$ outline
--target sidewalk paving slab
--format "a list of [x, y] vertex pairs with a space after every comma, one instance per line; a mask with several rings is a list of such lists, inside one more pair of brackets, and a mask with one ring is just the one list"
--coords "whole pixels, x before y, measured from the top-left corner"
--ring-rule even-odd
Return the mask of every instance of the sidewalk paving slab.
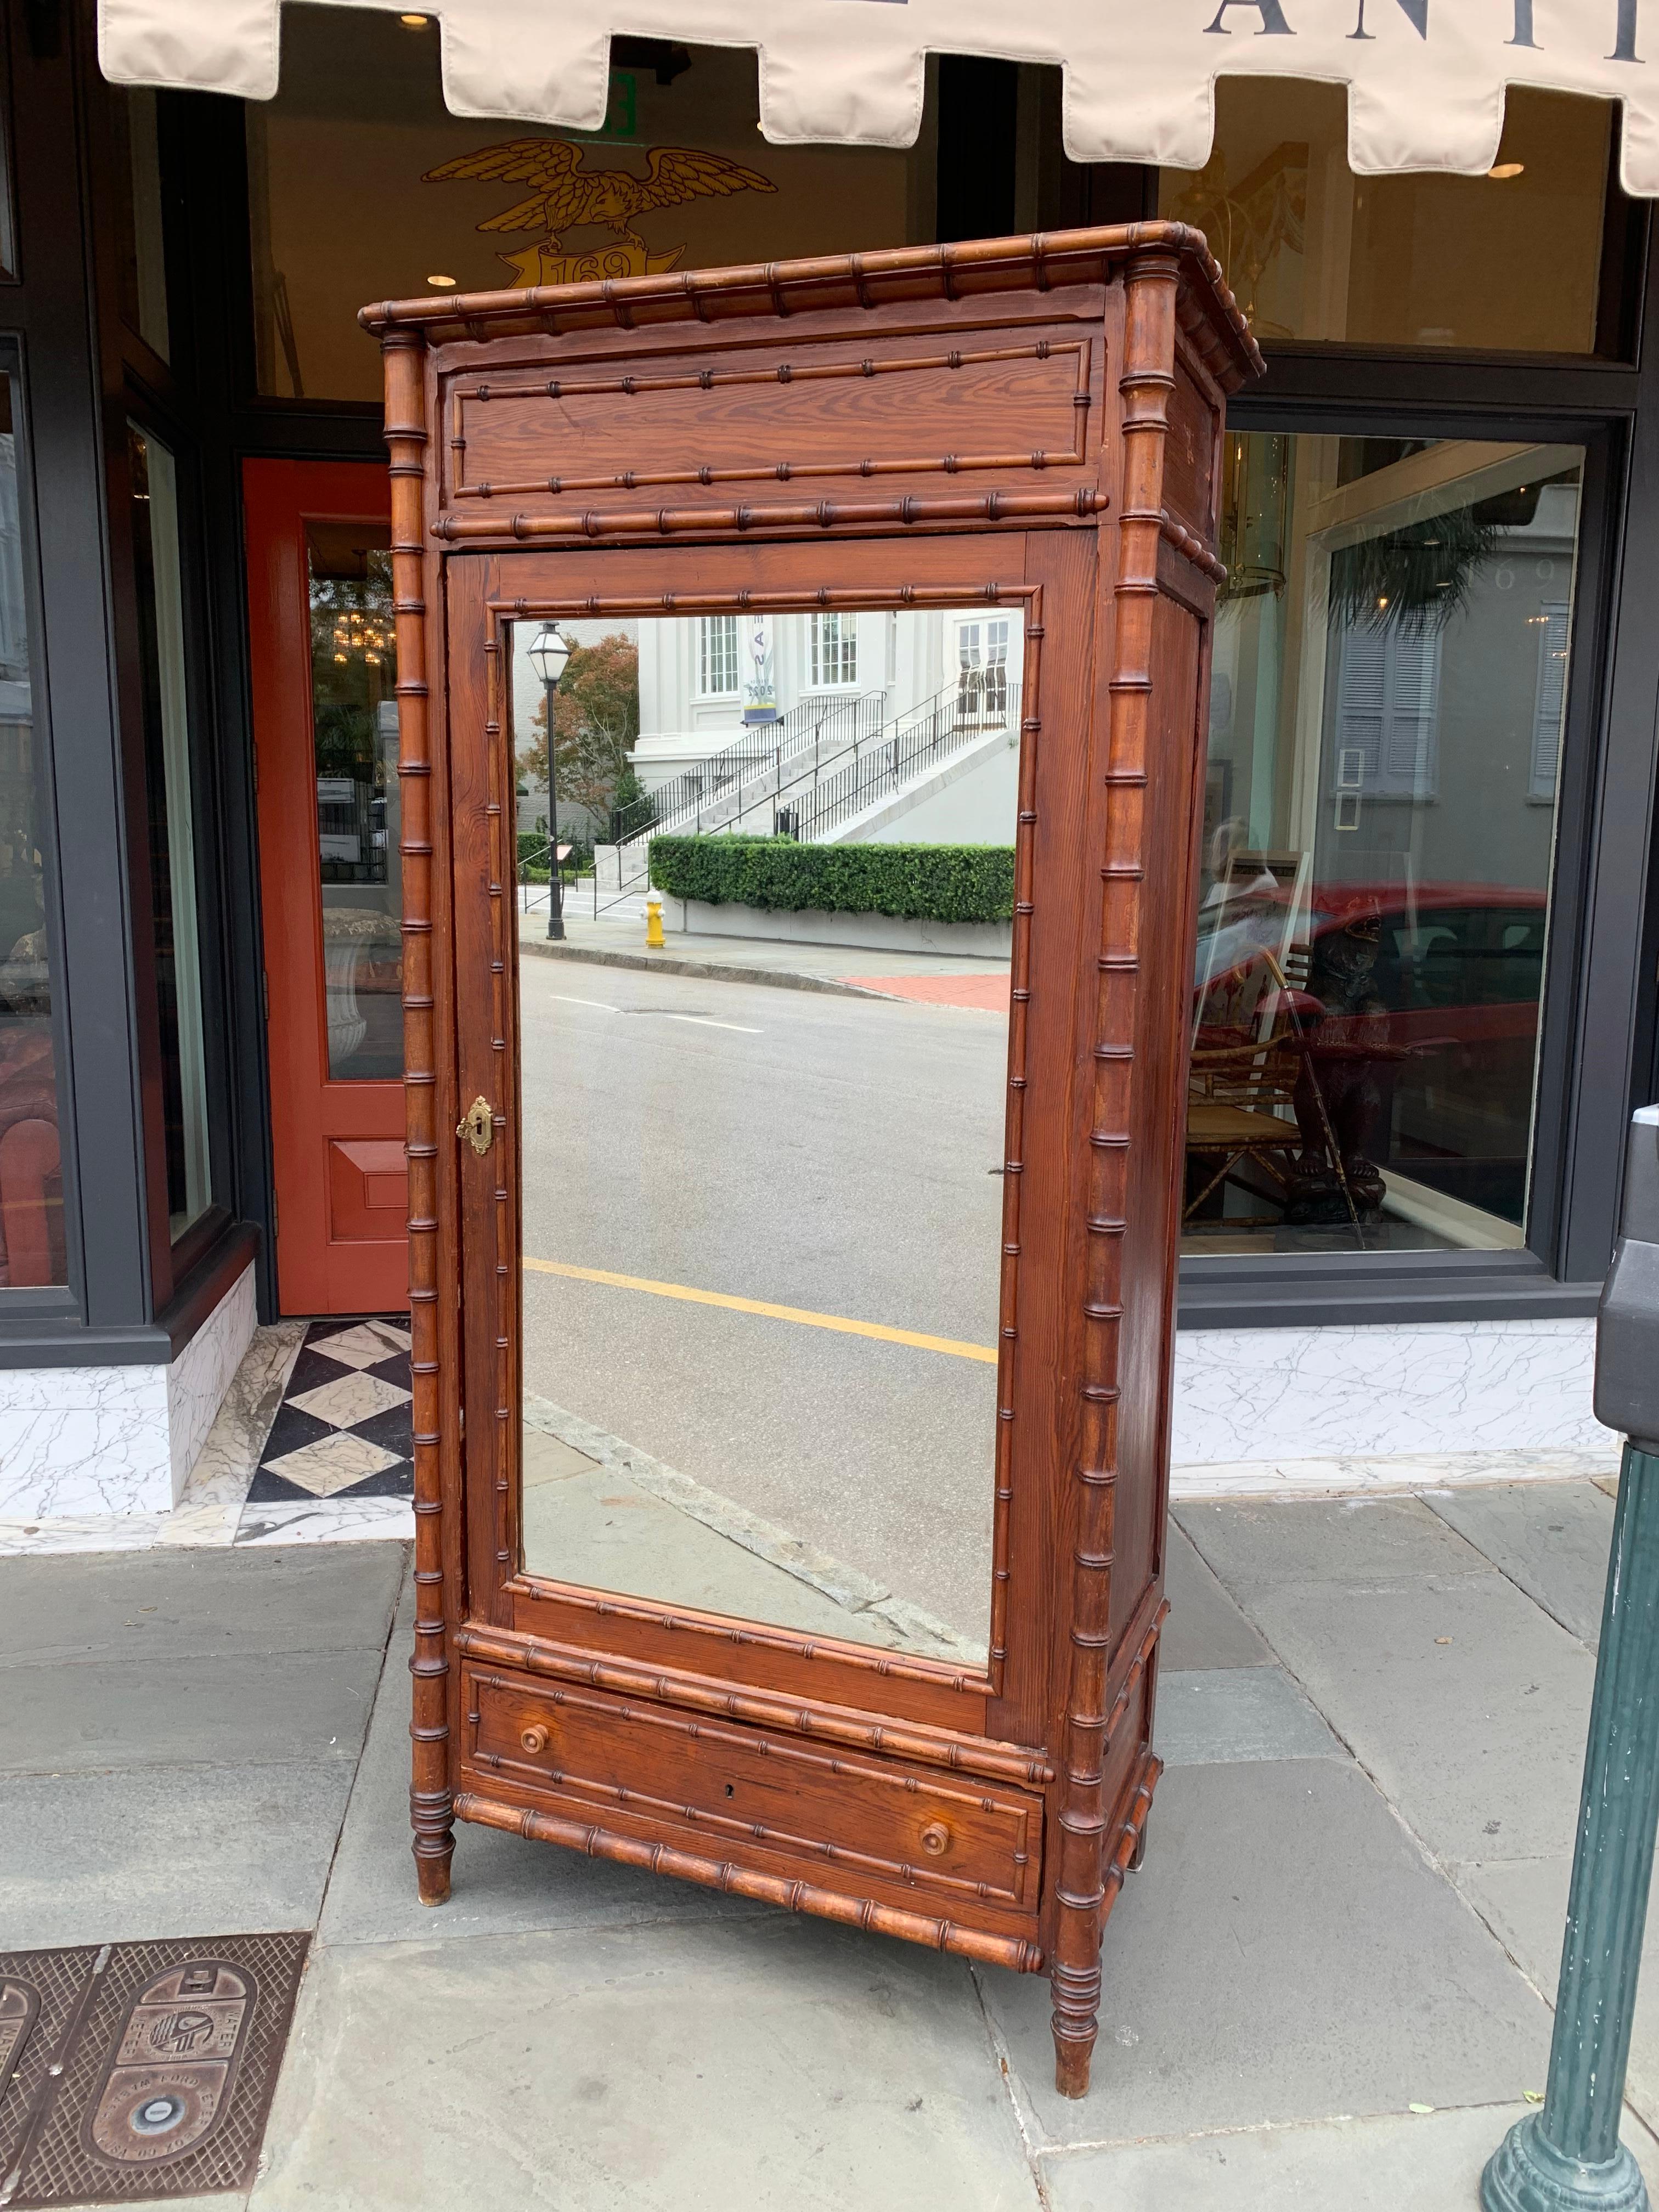
[[1414, 2100], [1455, 2106], [1513, 2101], [1543, 2081], [1550, 2030], [1548, 2010], [1449, 1884], [1428, 1864], [1373, 1786], [1348, 1764], [1310, 1760], [1179, 1768], [1164, 1775], [1151, 1814], [1145, 1865], [1128, 1877], [1105, 1931], [1101, 2027], [1089, 2096], [1073, 2102], [1054, 2092], [1047, 1981], [975, 1966], [1039, 2147], [1403, 2111]]
[[[1509, 2127], [1531, 2107], [1520, 2103], [1206, 2136], [1182, 2142], [1116, 2145], [1045, 2159], [1042, 2173], [1054, 2212], [1477, 2212], [1480, 2171]], [[1626, 2135], [1653, 2189], [1659, 2191], [1659, 2145], [1639, 2126], [1629, 2125]]]
[[380, 1651], [370, 1647], [356, 1650], [228, 1655], [222, 1657], [94, 1662], [7, 1671], [9, 1695], [0, 1700], [0, 1771], [51, 1773], [149, 1766], [226, 1765], [245, 1763], [254, 1743], [263, 1764], [295, 1760], [354, 1763], [362, 1746], [380, 1671]]
[[1177, 1500], [1172, 1516], [1246, 1614], [1254, 1619], [1253, 1597], [1296, 1581], [1351, 1584], [1494, 1571], [1476, 1547], [1415, 1498]]
[[1182, 1508], [1182, 1522], [1285, 1666], [1431, 1852], [1449, 1861], [1547, 1856], [1571, 1850], [1595, 1662], [1582, 1644], [1428, 1509], [1401, 1502], [1367, 1505], [1346, 1514], [1357, 1557], [1351, 1564], [1340, 1549], [1343, 1509], [1322, 1504], [1277, 1504], [1255, 1509]]
[[249, 2200], [255, 2212], [326, 2205], [331, 2212], [448, 2212], [472, 2204], [502, 2212], [627, 2206], [629, 2212], [1039, 2212], [1036, 2186], [963, 1963], [890, 1940], [775, 1912], [754, 1920], [525, 1935], [420, 1945], [337, 1945], [319, 1952], [307, 1975], [267, 2136], [267, 2162]]
[[352, 1780], [349, 1756], [328, 1762], [184, 1768], [148, 1765], [112, 1772], [8, 1777], [3, 1786], [6, 1830], [3, 1877], [0, 1877], [0, 1929], [9, 1949], [156, 1939], [203, 1931], [292, 1930], [315, 1926]]
[[1614, 1512], [1613, 1502], [1594, 1481], [1553, 1484], [1546, 1497], [1530, 1484], [1499, 1484], [1429, 1493], [1422, 1502], [1464, 1536], [1570, 1632], [1593, 1650], [1597, 1650]]
[[1166, 1593], [1170, 1607], [1159, 1644], [1159, 1669], [1172, 1672], [1271, 1665], [1273, 1654], [1173, 1518], [1168, 1525], [1166, 1552]]
[[[56, 1639], [51, 1657], [5, 1667], [9, 1694], [0, 1700], [0, 1771], [49, 1775], [143, 1769], [263, 1768], [291, 1761], [342, 1765], [349, 1778], [362, 1744], [407, 1552], [400, 1544], [357, 1544], [257, 1557], [227, 1552], [65, 1556], [9, 1562], [7, 1633], [13, 1653], [28, 1630]], [[64, 1624], [84, 1624], [86, 1656], [63, 1646]]]
[[47, 1555], [14, 1560], [6, 1568], [6, 1603], [0, 1610], [0, 1664], [60, 1665], [69, 1662], [215, 1658], [235, 1653], [379, 1649], [383, 1643], [404, 1568], [397, 1545], [295, 1547], [250, 1556], [210, 1548], [191, 1553], [186, 1562], [168, 1553]]
[[1349, 1757], [1320, 1715], [1283, 1669], [1271, 1666], [1159, 1674], [1153, 1743], [1167, 1768], [1208, 1764]]

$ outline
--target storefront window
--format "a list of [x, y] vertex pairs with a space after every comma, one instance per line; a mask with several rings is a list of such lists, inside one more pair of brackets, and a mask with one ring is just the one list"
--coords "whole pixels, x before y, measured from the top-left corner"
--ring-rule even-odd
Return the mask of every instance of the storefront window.
[[[753, 51], [613, 41], [611, 109], [602, 131], [586, 135], [451, 115], [441, 98], [437, 21], [364, 9], [290, 5], [283, 8], [281, 88], [274, 100], [246, 106], [258, 388], [270, 396], [378, 402], [382, 395], [380, 353], [356, 321], [366, 301], [441, 289], [485, 289], [893, 246], [931, 234], [921, 211], [930, 204], [932, 153], [817, 144], [771, 146], [759, 136], [757, 58]], [[594, 177], [626, 172], [628, 205]]]
[[158, 1006], [169, 1226], [174, 1242], [204, 1212], [212, 1200], [196, 854], [185, 670], [177, 470], [173, 454], [153, 434], [132, 425], [129, 434], [149, 812], [154, 956]]
[[1230, 570], [1218, 618], [1209, 730], [1186, 1164], [1185, 1249], [1212, 1254], [1516, 1247], [1524, 1242], [1538, 1032], [1575, 580], [1583, 452], [1576, 447], [1252, 434], [1227, 438], [1223, 552]]
[[52, 1022], [53, 977], [44, 907], [43, 854], [47, 798], [34, 728], [28, 613], [25, 589], [13, 377], [0, 372], [0, 1284], [11, 1288], [64, 1285], [67, 1279], [56, 1074]]
[[331, 1080], [401, 1079], [404, 1072], [401, 994], [401, 890], [395, 639], [389, 532], [384, 526], [316, 522], [307, 526], [318, 832]]
[[151, 88], [132, 88], [118, 96], [118, 128], [125, 130], [126, 161], [131, 195], [122, 230], [121, 305], [124, 321], [164, 361], [171, 356], [165, 253], [163, 204], [156, 93]]
[[1278, 77], [1220, 79], [1213, 155], [1203, 172], [1162, 171], [1158, 211], [1203, 229], [1259, 339], [1586, 354], [1594, 352], [1613, 107], [1609, 102], [1511, 86], [1498, 159], [1489, 176], [1471, 178], [1427, 173], [1356, 176], [1346, 162], [1347, 100], [1342, 88]]

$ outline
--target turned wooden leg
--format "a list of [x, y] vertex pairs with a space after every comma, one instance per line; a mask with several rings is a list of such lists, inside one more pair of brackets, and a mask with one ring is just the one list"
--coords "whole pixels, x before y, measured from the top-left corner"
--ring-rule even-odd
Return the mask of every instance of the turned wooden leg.
[[1050, 1972], [1054, 2002], [1052, 2028], [1056, 2057], [1055, 2085], [1059, 2094], [1077, 2100], [1085, 2095], [1089, 2087], [1091, 2057], [1097, 2032], [1097, 2014], [1102, 1978], [1098, 1962], [1091, 1969], [1079, 1970], [1056, 1961]]
[[1130, 1870], [1138, 1871], [1142, 1867], [1146, 1855], [1147, 1830], [1149, 1814], [1144, 1817], [1136, 1838], [1129, 1862]]
[[430, 1794], [411, 1790], [411, 1818], [415, 1832], [411, 1848], [416, 1863], [419, 1900], [424, 1905], [440, 1905], [447, 1901], [450, 1894], [453, 1840], [451, 1793], [446, 1790]]

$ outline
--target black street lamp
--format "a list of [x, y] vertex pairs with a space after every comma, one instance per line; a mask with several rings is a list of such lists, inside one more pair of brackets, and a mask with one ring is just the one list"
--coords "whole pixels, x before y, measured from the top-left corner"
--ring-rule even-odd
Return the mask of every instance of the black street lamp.
[[553, 623], [544, 622], [527, 651], [527, 656], [544, 687], [547, 746], [550, 811], [550, 896], [547, 934], [550, 939], [563, 939], [565, 933], [562, 898], [562, 881], [556, 808], [554, 697], [573, 648], [570, 642]]

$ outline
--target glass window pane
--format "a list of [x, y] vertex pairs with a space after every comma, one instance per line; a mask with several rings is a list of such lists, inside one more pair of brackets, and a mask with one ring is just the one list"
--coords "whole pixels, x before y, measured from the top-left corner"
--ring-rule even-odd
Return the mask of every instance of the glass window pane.
[[164, 360], [171, 357], [164, 240], [164, 226], [156, 93], [151, 88], [133, 87], [118, 97], [118, 112], [125, 122], [131, 195], [131, 226], [122, 272], [122, 312], [125, 321]]
[[[282, 10], [281, 86], [274, 100], [246, 105], [258, 388], [269, 395], [380, 402], [380, 351], [356, 323], [364, 301], [444, 287], [483, 289], [902, 245], [930, 234], [931, 138], [912, 149], [769, 144], [758, 134], [757, 60], [753, 51], [613, 40], [610, 113], [597, 133], [560, 133], [533, 124], [456, 117], [445, 107], [440, 78], [438, 22], [370, 9], [289, 5]], [[594, 173], [623, 171], [643, 181], [653, 148], [689, 149], [709, 161], [710, 183], [668, 205], [643, 202], [620, 222], [614, 205], [580, 204]], [[506, 142], [544, 143], [557, 161], [575, 146], [574, 172], [502, 181], [465, 167]]]
[[1347, 165], [1347, 100], [1342, 88], [1289, 79], [1232, 77], [1218, 82], [1215, 148], [1203, 172], [1162, 171], [1158, 211], [1203, 229], [1259, 339], [1583, 353], [1594, 352], [1613, 107], [1607, 101], [1511, 87], [1499, 159], [1488, 178], [1422, 173], [1357, 177]]
[[1218, 619], [1211, 707], [1187, 1159], [1185, 1249], [1206, 1253], [1513, 1247], [1524, 1242], [1538, 1031], [1577, 543], [1583, 451], [1576, 447], [1249, 434], [1228, 437], [1223, 530], [1230, 574]]
[[175, 1240], [205, 1211], [212, 1197], [203, 1011], [196, 848], [194, 837], [176, 464], [171, 453], [154, 434], [132, 425], [129, 431], [148, 793], [155, 978], [158, 1002], [169, 1223]]
[[389, 532], [382, 524], [313, 523], [307, 526], [313, 659], [313, 714], [330, 1072], [331, 1079], [400, 1079], [403, 1073], [401, 988], [401, 882], [395, 639]]
[[14, 379], [0, 372], [0, 1284], [13, 1287], [64, 1285], [67, 1274], [52, 1008], [52, 967], [44, 909], [43, 860], [48, 798], [34, 729], [28, 609], [25, 592]]

